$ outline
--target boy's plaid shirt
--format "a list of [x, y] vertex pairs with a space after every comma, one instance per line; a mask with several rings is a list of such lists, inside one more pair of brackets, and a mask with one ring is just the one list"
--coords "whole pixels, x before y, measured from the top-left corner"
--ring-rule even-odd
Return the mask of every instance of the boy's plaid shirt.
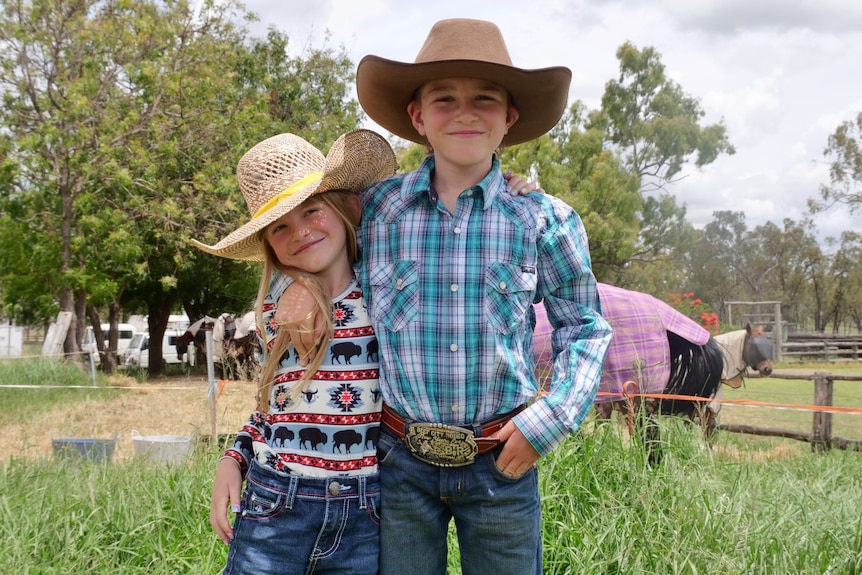
[[535, 398], [538, 393], [532, 345], [533, 302], [543, 300], [555, 329], [553, 338], [556, 357], [551, 390], [514, 419], [516, 424], [542, 456], [548, 453], [571, 432], [577, 429], [593, 403], [612, 330], [601, 316], [595, 278], [592, 274], [587, 239], [580, 217], [562, 201], [542, 194], [514, 197], [508, 195], [496, 156], [487, 178], [461, 194], [454, 217], [437, 204], [431, 185], [434, 157], [428, 157], [416, 171], [375, 184], [362, 194], [363, 216], [359, 239], [364, 251], [359, 273], [379, 343], [381, 367], [380, 379], [386, 403], [410, 419], [454, 425], [472, 425], [489, 420]]

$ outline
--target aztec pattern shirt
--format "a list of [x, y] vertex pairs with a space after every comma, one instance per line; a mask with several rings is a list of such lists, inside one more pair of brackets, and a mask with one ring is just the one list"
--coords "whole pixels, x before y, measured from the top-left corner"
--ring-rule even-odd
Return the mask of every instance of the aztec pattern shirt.
[[[435, 159], [430, 155], [416, 171], [377, 182], [362, 193], [363, 217], [359, 235], [364, 257], [358, 270], [380, 347], [381, 386], [386, 403], [409, 419], [462, 426], [478, 425], [530, 401], [532, 405], [515, 417], [515, 423], [540, 455], [546, 455], [578, 427], [593, 404], [612, 330], [602, 317], [585, 231], [579, 215], [562, 201], [547, 195], [535, 193], [514, 198], [508, 195], [496, 155], [490, 172], [479, 184], [461, 192], [453, 215], [438, 201], [431, 185]], [[532, 304], [543, 300], [553, 329], [554, 371], [548, 392], [539, 397], [532, 338], [536, 318]]]
[[[274, 470], [308, 476], [368, 475], [377, 471], [376, 448], [382, 404], [378, 378], [377, 344], [360, 288], [354, 279], [346, 291], [333, 300], [334, 337], [330, 341], [328, 355], [296, 406], [290, 402], [290, 389], [301, 377], [305, 370], [298, 362], [293, 346], [285, 353], [277, 369], [270, 396], [269, 414], [254, 411], [237, 436], [234, 446], [224, 454], [240, 463], [243, 476], [247, 473], [251, 458], [256, 457], [259, 463]], [[276, 272], [263, 307], [266, 343], [270, 349], [276, 332], [273, 322], [278, 298], [289, 283], [288, 278]]]

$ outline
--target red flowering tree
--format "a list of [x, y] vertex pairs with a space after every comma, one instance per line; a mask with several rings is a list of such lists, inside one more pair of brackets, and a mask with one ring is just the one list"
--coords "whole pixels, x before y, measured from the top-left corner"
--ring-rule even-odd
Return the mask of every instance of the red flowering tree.
[[720, 329], [718, 315], [710, 310], [708, 306], [700, 299], [695, 297], [693, 292], [681, 294], [672, 293], [666, 295], [665, 302], [680, 312], [693, 320], [709, 331], [711, 335], [719, 335]]

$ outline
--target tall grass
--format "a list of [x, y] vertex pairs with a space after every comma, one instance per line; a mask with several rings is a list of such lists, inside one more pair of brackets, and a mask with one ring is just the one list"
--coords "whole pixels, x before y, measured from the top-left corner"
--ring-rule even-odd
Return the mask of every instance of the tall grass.
[[138, 462], [116, 465], [93, 463], [58, 463], [50, 460], [9, 462], [0, 472], [0, 511], [10, 520], [0, 523], [0, 572], [22, 574], [146, 574], [217, 573], [223, 566], [227, 550], [213, 535], [208, 523], [209, 491], [215, 459], [203, 453], [187, 466], [169, 467], [148, 465]]
[[748, 574], [799, 573], [858, 573], [862, 568], [862, 492], [859, 488], [862, 454], [838, 451], [818, 456], [802, 450], [791, 458], [764, 461], [758, 457], [726, 457], [702, 447], [698, 435], [676, 419], [666, 418], [661, 422], [664, 451], [663, 463], [656, 469], [647, 466], [643, 449], [633, 446], [610, 425], [572, 439], [542, 467], [542, 490], [545, 509], [545, 573], [744, 573]]
[[[3, 408], [0, 414], [0, 424], [37, 414], [71, 401], [79, 401], [88, 397], [105, 398], [113, 397], [118, 391], [96, 387], [91, 390], [72, 389], [71, 386], [92, 386], [91, 376], [76, 363], [48, 358], [28, 358], [24, 360], [11, 359], [0, 360], [0, 386], [67, 386], [71, 389], [34, 390], [15, 387], [0, 387], [0, 404]], [[103, 373], [97, 375], [97, 385], [103, 385], [106, 380]]]
[[[651, 469], [641, 448], [629, 440], [623, 427], [613, 424], [598, 425], [572, 438], [540, 464], [545, 572], [549, 574], [691, 574], [702, 573], [791, 574], [862, 573], [862, 454], [838, 451], [818, 455], [802, 449], [789, 456], [770, 459], [717, 446], [713, 452], [703, 447], [696, 432], [670, 418], [661, 421], [664, 455], [662, 465]], [[208, 525], [209, 494], [219, 449], [200, 446], [189, 464], [176, 467], [150, 466], [136, 460], [121, 464], [65, 463], [50, 459], [30, 461], [12, 460], [0, 468], [0, 572], [22, 574], [212, 574], [222, 569], [227, 552]], [[457, 573], [457, 550], [453, 540], [449, 573]]]
[[[720, 432], [713, 450], [703, 445], [698, 431], [671, 417], [660, 420], [664, 456], [660, 466], [650, 467], [642, 446], [630, 439], [624, 425], [614, 422], [588, 425], [540, 463], [540, 488], [543, 500], [543, 535], [545, 574], [836, 574], [862, 574], [862, 453], [837, 450], [813, 454], [808, 445], [778, 438], [755, 438]], [[74, 573], [100, 574], [211, 574], [221, 571], [228, 551], [213, 534], [208, 522], [212, 478], [220, 448], [201, 445], [188, 463], [177, 467], [152, 466], [136, 460], [105, 464], [17, 458], [0, 465], [0, 573], [47, 575]], [[62, 382], [80, 386], [88, 374], [51, 360], [45, 364], [11, 376], [7, 362], [0, 362], [0, 383]], [[27, 417], [35, 394], [44, 402], [44, 390], [0, 390], [3, 408], [0, 420]], [[52, 401], [70, 401], [113, 390], [69, 390], [69, 395], [51, 393]], [[457, 547], [452, 536], [449, 574], [459, 574]]]

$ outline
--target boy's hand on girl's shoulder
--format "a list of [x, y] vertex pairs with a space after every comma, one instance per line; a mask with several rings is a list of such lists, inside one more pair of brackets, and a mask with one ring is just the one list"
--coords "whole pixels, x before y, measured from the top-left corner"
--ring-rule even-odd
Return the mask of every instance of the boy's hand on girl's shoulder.
[[300, 364], [306, 366], [316, 354], [318, 346], [322, 340], [325, 330], [325, 320], [313, 294], [300, 281], [294, 281], [284, 292], [279, 299], [275, 320], [279, 329], [286, 329], [300, 359]]
[[507, 182], [507, 190], [512, 196], [521, 195], [525, 195], [534, 191], [541, 193], [545, 193], [545, 191], [535, 182], [528, 181], [520, 175], [510, 172], [506, 172], [502, 175]]

